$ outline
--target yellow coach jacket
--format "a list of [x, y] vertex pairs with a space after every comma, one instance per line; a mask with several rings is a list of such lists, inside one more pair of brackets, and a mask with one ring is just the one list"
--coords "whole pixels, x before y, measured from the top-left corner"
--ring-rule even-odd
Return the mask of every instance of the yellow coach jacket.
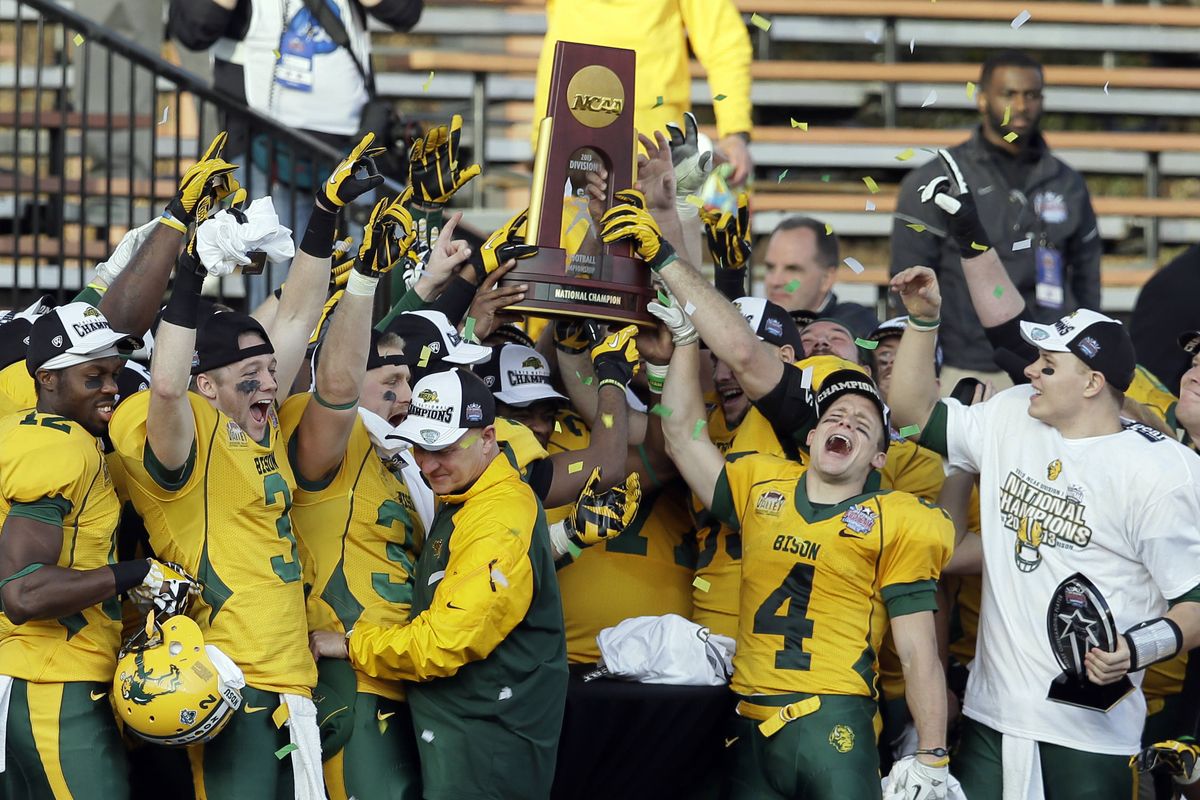
[[668, 122], [681, 123], [683, 113], [691, 108], [688, 41], [705, 70], [714, 103], [719, 136], [751, 131], [750, 68], [752, 53], [748, 32], [732, 0], [546, 0], [547, 31], [538, 67], [533, 136], [536, 142], [537, 122], [545, 116], [555, 44], [560, 40], [632, 49], [637, 52], [635, 127], [651, 137], [654, 130], [664, 130]]

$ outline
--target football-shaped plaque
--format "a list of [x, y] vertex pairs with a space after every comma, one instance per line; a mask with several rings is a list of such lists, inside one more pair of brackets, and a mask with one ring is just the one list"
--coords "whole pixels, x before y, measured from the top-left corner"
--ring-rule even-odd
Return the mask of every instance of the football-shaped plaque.
[[1083, 657], [1094, 647], [1109, 652], [1116, 650], [1118, 633], [1110, 608], [1097, 587], [1081, 573], [1076, 573], [1060, 583], [1052, 596], [1047, 613], [1047, 629], [1051, 648], [1063, 672], [1051, 682], [1047, 697], [1052, 701], [1107, 712], [1134, 689], [1128, 676], [1124, 676], [1117, 682], [1103, 686], [1092, 683], [1087, 675]]
[[635, 53], [631, 50], [559, 41], [556, 46], [546, 116], [540, 124], [525, 242], [539, 247], [537, 254], [522, 260], [502, 279], [502, 285], [528, 284], [525, 299], [509, 308], [540, 316], [570, 316], [623, 323], [655, 324], [646, 307], [655, 296], [650, 287], [650, 270], [632, 254], [629, 243], [603, 244], [588, 209], [588, 175], [603, 167], [608, 174], [605, 210], [610, 207], [615, 192], [632, 187], [635, 175], [635, 140], [633, 128]]

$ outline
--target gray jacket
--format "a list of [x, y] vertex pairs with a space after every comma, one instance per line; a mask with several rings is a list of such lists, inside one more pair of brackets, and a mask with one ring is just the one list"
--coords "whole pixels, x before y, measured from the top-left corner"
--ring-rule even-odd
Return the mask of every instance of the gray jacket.
[[[984, 227], [1027, 306], [1029, 319], [1048, 323], [1079, 307], [1098, 309], [1100, 300], [1100, 262], [1103, 244], [1083, 176], [1049, 153], [1040, 135], [1022, 159], [1023, 184], [1010, 185], [1008, 176], [1016, 170], [1006, 169], [999, 154], [983, 139], [981, 129], [977, 127], [970, 139], [950, 150], [963, 172], [977, 204]], [[971, 302], [956, 243], [949, 237], [945, 213], [935, 206], [921, 203], [918, 188], [944, 172], [939, 158], [911, 171], [901, 183], [891, 239], [891, 275], [913, 265], [929, 266], [937, 272], [943, 300], [940, 341], [944, 350], [945, 364], [962, 369], [996, 371], [991, 348]], [[1037, 280], [1036, 253], [1042, 242], [1062, 254], [1066, 306], [1060, 310], [1039, 305], [1034, 296]], [[1013, 251], [1013, 244], [1031, 238], [1028, 249]], [[925, 231], [913, 230], [908, 224], [925, 225]]]

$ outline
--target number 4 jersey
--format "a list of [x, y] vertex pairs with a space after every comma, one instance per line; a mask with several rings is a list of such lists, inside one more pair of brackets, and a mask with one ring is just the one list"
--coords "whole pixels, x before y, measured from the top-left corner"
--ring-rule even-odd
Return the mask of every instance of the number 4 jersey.
[[194, 605], [191, 614], [201, 626], [206, 643], [216, 645], [243, 670], [248, 685], [264, 691], [310, 695], [317, 678], [316, 666], [308, 649], [305, 602], [300, 563], [289, 517], [295, 481], [276, 415], [270, 412], [266, 444], [255, 442], [236, 423], [194, 392], [188, 395], [195, 422], [195, 448], [182, 477], [172, 483], [155, 462], [146, 442], [146, 420], [151, 393], [142, 391], [126, 399], [115, 411], [109, 434], [127, 469], [130, 498], [148, 530], [152, 547], [158, 557], [177, 562], [203, 583], [201, 602]]
[[741, 695], [802, 693], [877, 696], [875, 657], [890, 617], [936, 609], [935, 584], [952, 551], [953, 525], [942, 510], [904, 492], [869, 491], [833, 506], [814, 506], [807, 497], [804, 467], [770, 455], [733, 454], [728, 458], [714, 494], [713, 513], [742, 533], [742, 583], [733, 690]]

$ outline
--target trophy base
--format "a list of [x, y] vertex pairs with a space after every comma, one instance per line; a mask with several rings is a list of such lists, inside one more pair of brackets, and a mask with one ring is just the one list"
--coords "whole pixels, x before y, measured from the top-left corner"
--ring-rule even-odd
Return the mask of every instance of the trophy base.
[[1056, 702], [1106, 713], [1135, 689], [1128, 676], [1124, 676], [1117, 682], [1103, 686], [1094, 684], [1085, 678], [1081, 682], [1063, 672], [1051, 682], [1046, 699]]
[[649, 327], [657, 324], [646, 305], [656, 297], [650, 285], [650, 271], [639, 259], [607, 254], [594, 255], [589, 271], [606, 279], [574, 276], [567, 268], [568, 258], [566, 251], [556, 248], [542, 247], [535, 256], [518, 261], [516, 267], [501, 280], [500, 286], [528, 284], [524, 300], [505, 309], [545, 317], [574, 317]]

